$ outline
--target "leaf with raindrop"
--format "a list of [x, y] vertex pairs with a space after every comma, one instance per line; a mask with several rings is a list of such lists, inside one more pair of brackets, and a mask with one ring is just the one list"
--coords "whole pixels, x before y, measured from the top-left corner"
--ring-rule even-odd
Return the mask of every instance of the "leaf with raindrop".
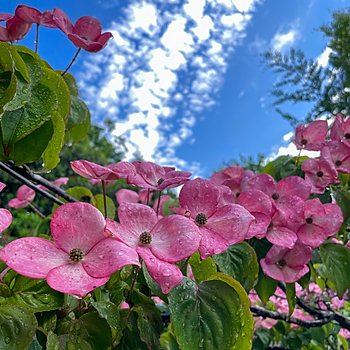
[[33, 312], [22, 306], [12, 305], [0, 305], [0, 349], [13, 350], [26, 350], [32, 342], [38, 326], [37, 321]]

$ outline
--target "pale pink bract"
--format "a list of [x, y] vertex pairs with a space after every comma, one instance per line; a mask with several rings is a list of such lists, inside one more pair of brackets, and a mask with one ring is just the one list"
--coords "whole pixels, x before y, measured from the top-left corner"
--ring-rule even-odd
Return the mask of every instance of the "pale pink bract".
[[[6, 229], [7, 228], [8, 228], [12, 221], [12, 216], [10, 212], [6, 209], [0, 208], [0, 233]], [[0, 182], [0, 193], [6, 185], [5, 184]]]
[[25, 207], [34, 199], [36, 194], [34, 190], [25, 185], [21, 185], [17, 191], [17, 198], [14, 198], [9, 201], [8, 205], [12, 208], [16, 209], [20, 209]]
[[53, 215], [51, 223], [51, 230], [54, 241], [36, 237], [28, 237], [14, 240], [0, 250], [0, 259], [20, 274], [28, 277], [42, 279], [46, 278], [48, 283], [52, 288], [64, 293], [69, 293], [84, 296], [93, 289], [106, 283], [110, 275], [124, 266], [129, 264], [140, 265], [136, 252], [115, 238], [105, 237], [105, 220], [100, 211], [88, 203], [77, 202], [65, 204], [59, 207]]

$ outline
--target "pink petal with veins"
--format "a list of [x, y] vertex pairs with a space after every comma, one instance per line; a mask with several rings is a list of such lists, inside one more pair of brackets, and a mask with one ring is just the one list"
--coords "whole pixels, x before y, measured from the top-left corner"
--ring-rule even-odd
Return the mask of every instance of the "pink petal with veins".
[[8, 210], [0, 208], [0, 233], [10, 226], [10, 225], [12, 221], [12, 216], [10, 212]]
[[206, 228], [211, 230], [216, 233], [220, 235], [228, 241], [229, 245], [238, 243], [244, 240], [247, 233], [250, 225], [254, 218], [246, 209], [239, 205], [233, 204], [231, 205], [227, 205], [220, 208], [210, 217], [209, 216]]
[[243, 191], [252, 190], [254, 189], [259, 190], [263, 192], [269, 196], [272, 196], [273, 193], [275, 193], [275, 181], [271, 175], [267, 174], [259, 174], [252, 177], [251, 177], [242, 183], [242, 189]]
[[86, 272], [81, 263], [70, 263], [65, 265], [59, 266], [51, 270], [48, 274], [47, 278], [47, 282], [50, 286], [50, 287], [63, 293], [71, 294], [75, 294], [79, 295], [83, 297], [89, 292], [94, 289], [106, 283], [109, 279], [109, 277], [96, 279], [92, 277]]
[[149, 247], [152, 253], [161, 260], [169, 262], [176, 262], [185, 259], [193, 254], [197, 251], [201, 239], [201, 235], [199, 229], [193, 222], [182, 216], [170, 215], [161, 219], [154, 227], [151, 232], [152, 241]]
[[101, 34], [102, 30], [102, 26], [101, 22], [97, 19], [89, 16], [82, 16], [75, 22], [74, 26], [73, 33], [79, 36], [80, 37], [90, 41], [95, 41], [98, 39]]
[[69, 257], [65, 252], [58, 248], [54, 242], [46, 239], [35, 237], [26, 237], [12, 241], [0, 250], [0, 259], [17, 272], [25, 276], [33, 278], [46, 278], [50, 270], [58, 266], [66, 264], [70, 262]]
[[94, 278], [99, 278], [108, 277], [125, 266], [131, 264], [141, 267], [136, 251], [114, 238], [106, 238], [96, 244], [84, 258], [82, 264], [87, 273]]
[[148, 271], [150, 275], [160, 286], [164, 294], [169, 293], [171, 289], [178, 285], [182, 280], [183, 276], [180, 270], [177, 265], [160, 260], [153, 255], [150, 250], [144, 247], [138, 247], [137, 251], [141, 257], [144, 261]]
[[198, 249], [202, 260], [206, 259], [206, 258], [211, 256], [214, 254], [218, 254], [222, 252], [228, 248], [230, 244], [229, 245], [228, 241], [221, 236], [203, 226], [204, 227], [200, 227], [200, 233], [201, 231], [202, 238], [200, 242], [199, 249]]
[[310, 184], [305, 181], [305, 180], [298, 176], [291, 176], [283, 179], [278, 182], [276, 186], [276, 193], [278, 193], [280, 197], [287, 195], [291, 195], [300, 197], [304, 201], [308, 198], [310, 194], [311, 188]]
[[29, 23], [36, 23], [40, 24], [42, 16], [42, 13], [38, 10], [32, 7], [24, 5], [18, 5], [15, 11], [15, 15], [21, 19]]
[[181, 207], [190, 211], [194, 219], [198, 214], [202, 213], [209, 217], [217, 210], [219, 202], [220, 197], [220, 193], [217, 187], [210, 181], [199, 178], [186, 183], [183, 187], [181, 191], [179, 196], [179, 200]]
[[119, 204], [126, 203], [138, 203], [139, 199], [139, 194], [134, 191], [126, 189], [122, 189], [118, 191], [115, 194], [117, 201]]
[[51, 229], [52, 235], [58, 247], [68, 253], [72, 250], [77, 248], [83, 250], [86, 255], [96, 243], [105, 238], [104, 234], [105, 224], [105, 219], [100, 211], [88, 203], [77, 202], [75, 203], [70, 203], [60, 206], [53, 215], [51, 222]]
[[58, 28], [63, 31], [66, 35], [73, 33], [73, 25], [72, 23], [66, 14], [61, 10], [57, 8], [54, 8], [53, 13], [53, 19]]
[[33, 200], [36, 194], [34, 190], [25, 185], [21, 185], [23, 186], [20, 186], [17, 192], [17, 198], [20, 200], [27, 201], [29, 202]]

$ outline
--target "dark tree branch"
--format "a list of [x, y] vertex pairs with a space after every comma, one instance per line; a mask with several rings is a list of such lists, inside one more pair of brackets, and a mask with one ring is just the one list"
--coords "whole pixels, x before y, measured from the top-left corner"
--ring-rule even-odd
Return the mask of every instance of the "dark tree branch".
[[21, 182], [34, 190], [38, 193], [56, 203], [59, 205], [65, 204], [63, 202], [48, 192], [44, 190], [39, 188], [30, 181], [34, 181], [38, 184], [40, 184], [46, 187], [51, 191], [60, 196], [69, 202], [79, 202], [75, 198], [67, 194], [66, 192], [40, 176], [35, 174], [31, 171], [27, 171], [27, 169], [23, 166], [17, 167], [19, 166], [14, 166], [12, 162], [7, 162], [6, 164], [0, 161], [0, 168]]
[[[345, 317], [340, 313], [330, 308], [326, 310], [321, 309], [312, 307], [306, 302], [300, 298], [296, 297], [296, 301], [297, 305], [306, 311], [311, 315], [316, 316], [320, 319], [324, 319], [335, 320], [341, 327], [350, 331], [350, 320]], [[286, 292], [285, 285], [279, 281], [278, 286], [284, 291], [282, 292]]]
[[251, 306], [250, 309], [254, 316], [260, 316], [264, 318], [269, 318], [277, 320], [282, 320], [287, 322], [296, 324], [302, 327], [310, 328], [313, 327], [319, 327], [331, 321], [334, 318], [331, 316], [316, 320], [311, 321], [307, 320], [303, 320], [295, 317], [289, 317], [287, 314], [281, 313], [274, 311], [269, 311], [265, 309], [255, 306]]

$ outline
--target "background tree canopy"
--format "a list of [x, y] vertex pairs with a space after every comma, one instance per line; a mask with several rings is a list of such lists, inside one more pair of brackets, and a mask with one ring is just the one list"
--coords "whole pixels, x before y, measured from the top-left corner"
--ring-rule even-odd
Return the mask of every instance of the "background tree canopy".
[[[278, 51], [268, 51], [262, 54], [264, 67], [280, 75], [281, 80], [275, 83], [273, 88], [270, 92], [275, 98], [273, 105], [278, 113], [284, 118], [288, 120], [293, 127], [300, 123], [308, 123], [323, 116], [329, 117], [338, 113], [342, 113], [347, 116], [350, 112], [350, 8], [338, 10], [332, 13], [332, 21], [328, 24], [322, 25], [318, 30], [323, 33], [327, 41], [327, 47], [332, 50], [329, 56], [328, 66], [324, 67], [314, 59], [309, 59], [302, 50], [293, 48], [285, 55]], [[313, 103], [313, 107], [304, 120], [300, 119], [284, 111], [279, 107], [286, 102], [298, 103], [301, 102], [309, 102]]]

